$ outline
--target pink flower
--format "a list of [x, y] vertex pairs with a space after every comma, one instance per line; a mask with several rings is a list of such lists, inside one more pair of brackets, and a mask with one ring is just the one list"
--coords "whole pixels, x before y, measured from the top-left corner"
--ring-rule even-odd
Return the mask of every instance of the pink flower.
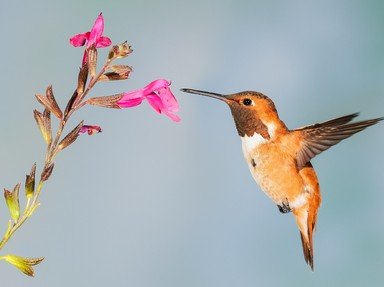
[[120, 100], [116, 104], [121, 108], [127, 108], [136, 106], [142, 103], [145, 98], [157, 113], [161, 114], [162, 112], [175, 122], [180, 122], [180, 119], [175, 113], [179, 111], [179, 106], [176, 99], [169, 88], [170, 82], [164, 79], [160, 79], [152, 82], [142, 89], [130, 92], [124, 93]]
[[[93, 44], [96, 48], [106, 47], [110, 46], [112, 42], [111, 42], [110, 38], [103, 36], [102, 36], [104, 29], [104, 20], [102, 14], [103, 13], [100, 13], [95, 22], [91, 30], [91, 31], [80, 34], [74, 35], [74, 36], [70, 38], [70, 44], [74, 46], [75, 47], [83, 46], [87, 43], [86, 48], [90, 48]], [[83, 63], [86, 62], [86, 51], [85, 51], [83, 59]]]
[[102, 132], [102, 131], [100, 126], [84, 125], [83, 125], [80, 130], [79, 132], [80, 134], [83, 133], [88, 133], [88, 135], [91, 135]]

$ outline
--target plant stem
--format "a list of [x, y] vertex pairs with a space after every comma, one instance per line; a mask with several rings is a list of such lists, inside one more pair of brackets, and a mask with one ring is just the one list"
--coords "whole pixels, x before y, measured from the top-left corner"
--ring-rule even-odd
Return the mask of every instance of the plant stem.
[[38, 200], [41, 193], [44, 181], [42, 177], [44, 170], [49, 167], [55, 157], [60, 151], [58, 147], [63, 132], [67, 122], [72, 114], [77, 110], [84, 106], [87, 102], [83, 102], [84, 98], [85, 98], [108, 68], [112, 60], [108, 58], [98, 74], [89, 81], [87, 87], [84, 91], [79, 97], [75, 104], [69, 112], [65, 120], [64, 121], [64, 116], [60, 121], [59, 126], [54, 139], [47, 147], [45, 157], [43, 170], [40, 175], [40, 179], [36, 189], [32, 197], [27, 199], [27, 202], [23, 213], [19, 219], [15, 223], [11, 220], [9, 223], [11, 226], [7, 230], [3, 238], [0, 242], [0, 251], [2, 249], [13, 235], [24, 223], [33, 213], [35, 209], [39, 206]]

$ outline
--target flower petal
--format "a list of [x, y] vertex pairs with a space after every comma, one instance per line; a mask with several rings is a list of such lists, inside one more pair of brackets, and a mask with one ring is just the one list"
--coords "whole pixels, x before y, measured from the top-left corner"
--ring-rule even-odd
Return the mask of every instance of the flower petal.
[[[166, 98], [166, 101], [162, 101], [164, 100], [158, 95], [154, 93], [146, 97], [150, 105], [154, 108], [156, 112], [160, 113], [164, 113], [167, 116], [172, 120], [176, 122], [180, 122], [180, 117], [179, 117], [173, 113], [178, 111], [178, 105], [175, 99], [174, 100], [176, 104], [176, 107], [173, 102], [171, 106], [170, 104], [166, 102], [170, 100]], [[170, 94], [173, 96], [169, 89], [169, 91], [168, 96], [170, 92]]]
[[136, 106], [142, 103], [142, 98], [135, 98], [137, 99], [133, 99], [122, 101], [117, 102], [117, 105], [121, 108], [128, 108]]
[[174, 121], [178, 122], [180, 121], [180, 117], [179, 117], [174, 113], [179, 111], [179, 106], [177, 101], [173, 94], [168, 86], [165, 87], [160, 89], [156, 91], [156, 92], [158, 96], [161, 100], [163, 107], [162, 112]]
[[176, 112], [180, 111], [179, 110], [179, 106], [177, 101], [173, 94], [169, 88], [170, 87], [166, 87], [159, 90], [158, 89], [158, 94], [160, 98], [161, 99], [165, 109], [169, 111]]
[[96, 48], [98, 48], [107, 47], [111, 45], [112, 43], [111, 39], [108, 37], [103, 36], [99, 37], [99, 38], [96, 43]]
[[160, 97], [153, 93], [153, 94], [147, 96], [146, 98], [148, 101], [148, 102], [157, 113], [161, 114], [164, 108], [163, 104], [160, 98]]
[[104, 27], [104, 20], [101, 12], [95, 21], [95, 22], [90, 32], [89, 38], [88, 39], [87, 48], [88, 48], [94, 44], [96, 45], [99, 39], [103, 33]]
[[86, 42], [88, 39], [90, 33], [89, 32], [85, 32], [87, 33], [78, 34], [70, 38], [70, 44], [75, 47], [84, 46]]
[[160, 79], [152, 82], [146, 86], [142, 89], [143, 91], [144, 96], [151, 94], [153, 92], [165, 87], [168, 87], [170, 84], [171, 83], [166, 80], [162, 79]]
[[180, 121], [180, 118], [174, 113], [179, 110], [179, 106], [176, 99], [169, 88], [170, 82], [164, 79], [160, 79], [152, 82], [146, 86], [142, 89], [126, 93], [124, 93], [120, 100], [116, 103], [120, 108], [124, 108], [131, 107], [141, 104], [142, 100], [147, 98], [148, 102], [157, 113], [163, 113], [169, 117], [172, 120], [176, 122]]
[[123, 93], [123, 95], [121, 99], [116, 103], [120, 108], [127, 108], [136, 106], [142, 103], [142, 101], [144, 98], [142, 94], [142, 90], [138, 90], [136, 91], [135, 91], [127, 93]]
[[180, 122], [180, 120], [181, 120], [179, 116], [176, 115], [169, 112], [165, 112], [165, 116], [166, 115], [172, 120], [175, 122]]

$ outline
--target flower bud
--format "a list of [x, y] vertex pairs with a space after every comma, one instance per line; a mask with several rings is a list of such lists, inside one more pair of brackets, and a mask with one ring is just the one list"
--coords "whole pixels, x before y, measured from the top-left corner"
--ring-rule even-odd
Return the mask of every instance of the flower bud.
[[44, 167], [44, 169], [41, 175], [41, 181], [47, 181], [51, 175], [54, 167], [54, 162], [51, 162], [51, 163]]
[[102, 130], [100, 126], [94, 125], [83, 125], [80, 130], [79, 132], [80, 134], [87, 133], [89, 134], [87, 135], [92, 135], [102, 132]]
[[26, 175], [25, 188], [25, 192], [26, 196], [28, 199], [32, 198], [33, 194], [34, 194], [35, 186], [35, 180], [36, 162], [32, 167], [31, 171], [29, 175]]
[[132, 51], [130, 44], [129, 46], [126, 40], [124, 43], [118, 45], [114, 45], [111, 49], [109, 53], [108, 58], [110, 60], [127, 57], [133, 50]]

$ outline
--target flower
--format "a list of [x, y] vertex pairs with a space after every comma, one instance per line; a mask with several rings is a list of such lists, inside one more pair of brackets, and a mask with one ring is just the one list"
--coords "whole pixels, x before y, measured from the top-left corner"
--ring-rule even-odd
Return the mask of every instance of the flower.
[[84, 125], [80, 128], [79, 133], [79, 134], [84, 133], [88, 133], [88, 135], [92, 135], [102, 132], [102, 130], [100, 126]]
[[86, 42], [87, 44], [87, 48], [95, 44], [96, 48], [106, 47], [110, 46], [112, 42], [111, 42], [110, 38], [103, 36], [102, 35], [104, 28], [104, 19], [102, 15], [102, 13], [100, 13], [95, 22], [91, 30], [91, 31], [85, 33], [79, 34], [76, 35], [70, 38], [70, 43], [75, 47], [84, 46]]
[[152, 82], [142, 89], [130, 92], [123, 93], [122, 97], [116, 103], [119, 108], [127, 108], [136, 106], [142, 103], [143, 99], [148, 99], [147, 100], [154, 110], [160, 114], [163, 113], [169, 117], [169, 118], [174, 121], [179, 123], [180, 119], [175, 113], [179, 111], [179, 106], [176, 99], [172, 93], [169, 87], [171, 83], [168, 81], [163, 79], [159, 79]]
[[[97, 48], [107, 47], [111, 45], [111, 39], [105, 36], [102, 36], [104, 29], [104, 19], [101, 12], [95, 21], [91, 31], [79, 34], [77, 34], [70, 38], [70, 44], [76, 47], [83, 46], [86, 44], [87, 49], [94, 45]], [[83, 64], [86, 62], [86, 57], [87, 51], [84, 51]]]

